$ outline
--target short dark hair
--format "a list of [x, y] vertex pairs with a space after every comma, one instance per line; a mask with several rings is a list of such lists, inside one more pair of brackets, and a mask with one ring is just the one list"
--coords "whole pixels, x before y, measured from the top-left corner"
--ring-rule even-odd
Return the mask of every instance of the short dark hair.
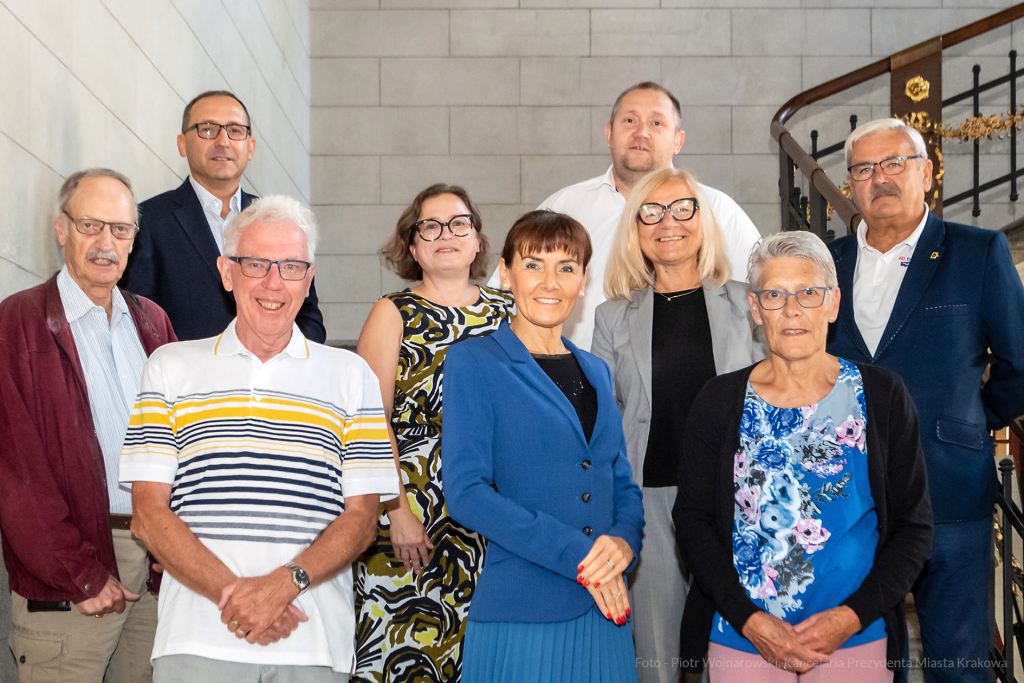
[[422, 267], [411, 255], [409, 248], [416, 236], [415, 224], [420, 220], [422, 207], [426, 200], [442, 195], [449, 194], [456, 196], [465, 204], [469, 211], [480, 242], [480, 249], [470, 268], [470, 279], [481, 279], [488, 274], [487, 268], [489, 244], [487, 238], [482, 232], [482, 219], [478, 210], [465, 189], [459, 186], [438, 183], [428, 187], [419, 193], [401, 215], [397, 223], [395, 232], [379, 252], [381, 258], [385, 265], [403, 279], [409, 281], [422, 281], [423, 274]]
[[681, 113], [681, 106], [679, 101], [670, 91], [660, 84], [650, 81], [646, 81], [634, 85], [628, 88], [621, 93], [614, 102], [609, 123], [613, 126], [622, 101], [626, 95], [637, 90], [645, 90], [658, 92], [664, 94], [672, 103], [674, 110], [675, 125], [677, 130], [683, 130], [683, 125]]
[[592, 255], [592, 246], [588, 232], [580, 223], [568, 215], [548, 210], [534, 210], [520, 217], [509, 230], [501, 255], [506, 267], [511, 267], [514, 257], [517, 253], [522, 257], [532, 254], [564, 251], [581, 263], [585, 272]]
[[239, 98], [230, 91], [222, 90], [214, 90], [201, 93], [191, 100], [186, 106], [183, 113], [182, 126], [181, 134], [188, 133], [191, 110], [196, 103], [203, 99], [216, 96], [222, 96], [234, 99], [242, 108], [246, 116], [246, 125], [251, 127], [251, 119], [246, 106]]

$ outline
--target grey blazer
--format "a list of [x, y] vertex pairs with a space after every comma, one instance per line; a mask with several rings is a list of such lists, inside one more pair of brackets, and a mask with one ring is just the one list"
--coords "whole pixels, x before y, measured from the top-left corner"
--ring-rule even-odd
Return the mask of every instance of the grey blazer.
[[[652, 396], [652, 361], [651, 354], [654, 296], [653, 288], [633, 292], [633, 300], [609, 300], [598, 306], [591, 352], [608, 363], [612, 371], [616, 399], [622, 415], [628, 455], [634, 479], [639, 485], [643, 486], [643, 465], [648, 443]], [[719, 375], [740, 369], [764, 359], [767, 354], [767, 347], [752, 318], [747, 301], [747, 286], [744, 282], [730, 281], [720, 287], [704, 282], [704, 294], [710, 326], [716, 370]]]

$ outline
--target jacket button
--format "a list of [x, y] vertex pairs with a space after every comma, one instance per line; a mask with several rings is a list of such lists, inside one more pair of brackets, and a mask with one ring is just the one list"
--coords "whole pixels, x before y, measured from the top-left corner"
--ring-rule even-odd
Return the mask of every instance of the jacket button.
[[583, 502], [585, 503], [589, 503], [591, 499], [591, 494], [587, 493], [583, 493], [581, 497]]
[[582, 469], [587, 470], [591, 468], [592, 464], [590, 460], [584, 460], [581, 464]]
[[592, 528], [589, 526], [585, 526], [582, 530], [585, 535], [590, 536], [592, 535]]
[[20, 656], [19, 660], [21, 664], [25, 664], [26, 662], [26, 657], [27, 656], [24, 655]]
[[87, 583], [86, 585], [85, 583], [84, 589], [87, 591], [91, 590], [91, 583]]

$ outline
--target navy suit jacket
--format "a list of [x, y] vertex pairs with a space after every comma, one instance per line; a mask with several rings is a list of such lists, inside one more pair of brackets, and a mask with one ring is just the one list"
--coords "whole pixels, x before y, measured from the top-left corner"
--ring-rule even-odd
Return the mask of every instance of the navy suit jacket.
[[[128, 264], [119, 284], [122, 288], [150, 299], [156, 303], [166, 312], [179, 339], [183, 341], [206, 338], [220, 334], [237, 314], [233, 295], [224, 289], [216, 261], [220, 253], [201, 204], [187, 177], [180, 187], [151, 198], [140, 205], [140, 227]], [[295, 321], [306, 338], [321, 343], [326, 340], [326, 332], [319, 309], [315, 286], [311, 284], [309, 294], [298, 313]], [[243, 191], [241, 205], [243, 211], [257, 197]]]
[[598, 396], [598, 415], [588, 444], [573, 406], [532, 357], [506, 323], [492, 335], [465, 340], [449, 348], [444, 362], [442, 450], [444, 496], [453, 519], [488, 538], [487, 558], [469, 609], [473, 621], [556, 622], [577, 618], [596, 606], [588, 591], [576, 582], [578, 567], [600, 535], [621, 536], [639, 556], [643, 524], [642, 493], [633, 480], [622, 427], [607, 364], [563, 338], [563, 343], [572, 351]]
[[[828, 352], [858, 363], [873, 363], [898, 373], [907, 386], [920, 415], [920, 435], [925, 455], [935, 522], [971, 521], [991, 516], [997, 488], [992, 446], [987, 430], [1000, 428], [1024, 412], [1024, 287], [1013, 264], [1006, 237], [1001, 233], [943, 221], [930, 213], [916, 247], [876, 353], [872, 357], [857, 326], [853, 306], [853, 281], [859, 249], [856, 234], [833, 241], [829, 246], [835, 260], [842, 297], [838, 319], [830, 328]], [[982, 376], [989, 359], [989, 349], [994, 357], [989, 380], [982, 385]]]

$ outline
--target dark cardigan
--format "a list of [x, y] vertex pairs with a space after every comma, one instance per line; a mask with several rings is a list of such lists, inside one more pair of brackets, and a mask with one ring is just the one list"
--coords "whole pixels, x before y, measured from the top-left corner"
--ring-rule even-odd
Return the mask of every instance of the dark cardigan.
[[[673, 513], [679, 550], [694, 579], [686, 604], [681, 629], [681, 657], [686, 671], [701, 672], [709, 640], [714, 612], [718, 611], [739, 634], [750, 615], [760, 610], [743, 589], [733, 562], [732, 533], [734, 517], [733, 480], [734, 455], [739, 449], [739, 433], [747, 382], [754, 365], [710, 380], [700, 392], [688, 417], [684, 438], [686, 457], [679, 470], [679, 490]], [[904, 599], [931, 553], [932, 521], [923, 451], [919, 441], [917, 412], [903, 383], [896, 375], [875, 366], [857, 364], [863, 380], [867, 410], [866, 436], [869, 482], [878, 520], [879, 538], [872, 568], [858, 589], [842, 603], [854, 610], [864, 627], [883, 616], [888, 636], [887, 658], [890, 669], [897, 666], [903, 655]]]

